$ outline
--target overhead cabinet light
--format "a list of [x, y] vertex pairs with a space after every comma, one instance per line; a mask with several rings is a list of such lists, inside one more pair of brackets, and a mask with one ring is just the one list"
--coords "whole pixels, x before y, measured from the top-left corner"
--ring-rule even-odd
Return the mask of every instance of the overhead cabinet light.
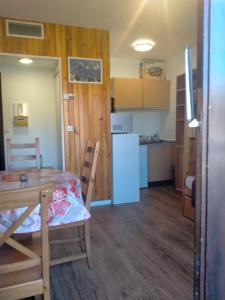
[[31, 64], [33, 63], [33, 60], [29, 58], [22, 58], [18, 60], [19, 62], [23, 64], [28, 64], [26, 65]]
[[155, 42], [151, 40], [147, 39], [140, 39], [138, 40], [134, 41], [132, 45], [135, 50], [135, 51], [144, 52], [150, 51], [154, 46], [155, 44]]

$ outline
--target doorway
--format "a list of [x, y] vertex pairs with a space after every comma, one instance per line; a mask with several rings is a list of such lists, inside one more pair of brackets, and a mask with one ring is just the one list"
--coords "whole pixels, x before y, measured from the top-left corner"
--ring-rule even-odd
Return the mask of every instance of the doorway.
[[5, 165], [4, 148], [4, 135], [3, 130], [4, 132], [3, 127], [3, 114], [2, 99], [1, 82], [1, 72], [0, 75], [0, 171], [5, 169]]
[[[40, 140], [41, 156], [41, 167], [45, 168], [52, 167], [56, 169], [63, 169], [64, 165], [62, 124], [61, 93], [61, 88], [60, 79], [61, 81], [59, 59], [55, 58], [37, 57], [29, 57], [33, 62], [29, 65], [24, 65], [19, 62], [21, 56], [4, 54], [0, 56], [0, 66], [2, 89], [2, 113], [3, 117], [2, 121], [4, 130], [2, 134], [3, 147], [6, 142], [6, 138], [10, 138], [15, 143], [21, 143], [32, 142], [38, 136]], [[18, 112], [15, 107], [19, 106], [24, 108], [23, 112], [28, 118], [28, 124], [22, 127], [18, 126], [14, 122], [14, 118]], [[30, 167], [29, 160], [24, 167]], [[22, 167], [18, 161], [16, 168]]]

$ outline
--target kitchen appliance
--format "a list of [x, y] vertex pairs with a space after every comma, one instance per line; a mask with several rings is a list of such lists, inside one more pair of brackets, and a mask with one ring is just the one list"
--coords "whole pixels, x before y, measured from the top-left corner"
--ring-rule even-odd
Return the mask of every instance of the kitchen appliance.
[[139, 167], [139, 134], [112, 134], [112, 200], [113, 204], [118, 204], [136, 202], [140, 201], [140, 193], [139, 186], [140, 188]]
[[155, 79], [165, 79], [165, 61], [159, 60], [145, 60], [140, 63], [140, 78], [144, 78], [146, 76]]
[[111, 133], [131, 133], [133, 130], [133, 118], [132, 114], [128, 113], [111, 113]]

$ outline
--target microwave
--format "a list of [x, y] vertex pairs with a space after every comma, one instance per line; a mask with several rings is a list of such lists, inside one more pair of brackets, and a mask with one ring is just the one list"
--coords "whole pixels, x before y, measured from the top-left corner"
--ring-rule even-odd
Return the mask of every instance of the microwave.
[[115, 134], [116, 133], [132, 133], [133, 129], [133, 115], [130, 113], [111, 113], [111, 133]]

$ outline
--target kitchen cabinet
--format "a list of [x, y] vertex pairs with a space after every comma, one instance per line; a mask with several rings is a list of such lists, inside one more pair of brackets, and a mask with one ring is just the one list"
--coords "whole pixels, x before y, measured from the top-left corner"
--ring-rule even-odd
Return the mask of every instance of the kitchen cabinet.
[[115, 98], [115, 108], [118, 109], [164, 109], [169, 108], [170, 96], [170, 80], [154, 79], [147, 77], [145, 77], [141, 79], [135, 78], [111, 78], [111, 96]]
[[169, 108], [170, 96], [170, 80], [152, 79], [144, 76], [143, 81], [143, 108], [156, 109], [158, 108], [161, 109]]
[[136, 78], [112, 78], [111, 81], [111, 96], [115, 98], [115, 105], [116, 109], [137, 109], [142, 107], [142, 79]]
[[139, 148], [139, 162], [140, 180], [140, 188], [147, 188], [148, 186], [148, 145], [146, 144], [144, 145], [140, 145]]
[[171, 142], [164, 142], [162, 143], [157, 143], [149, 144], [148, 147], [148, 180], [150, 183], [162, 181], [169, 181], [173, 180], [174, 158], [175, 160], [175, 143]]

